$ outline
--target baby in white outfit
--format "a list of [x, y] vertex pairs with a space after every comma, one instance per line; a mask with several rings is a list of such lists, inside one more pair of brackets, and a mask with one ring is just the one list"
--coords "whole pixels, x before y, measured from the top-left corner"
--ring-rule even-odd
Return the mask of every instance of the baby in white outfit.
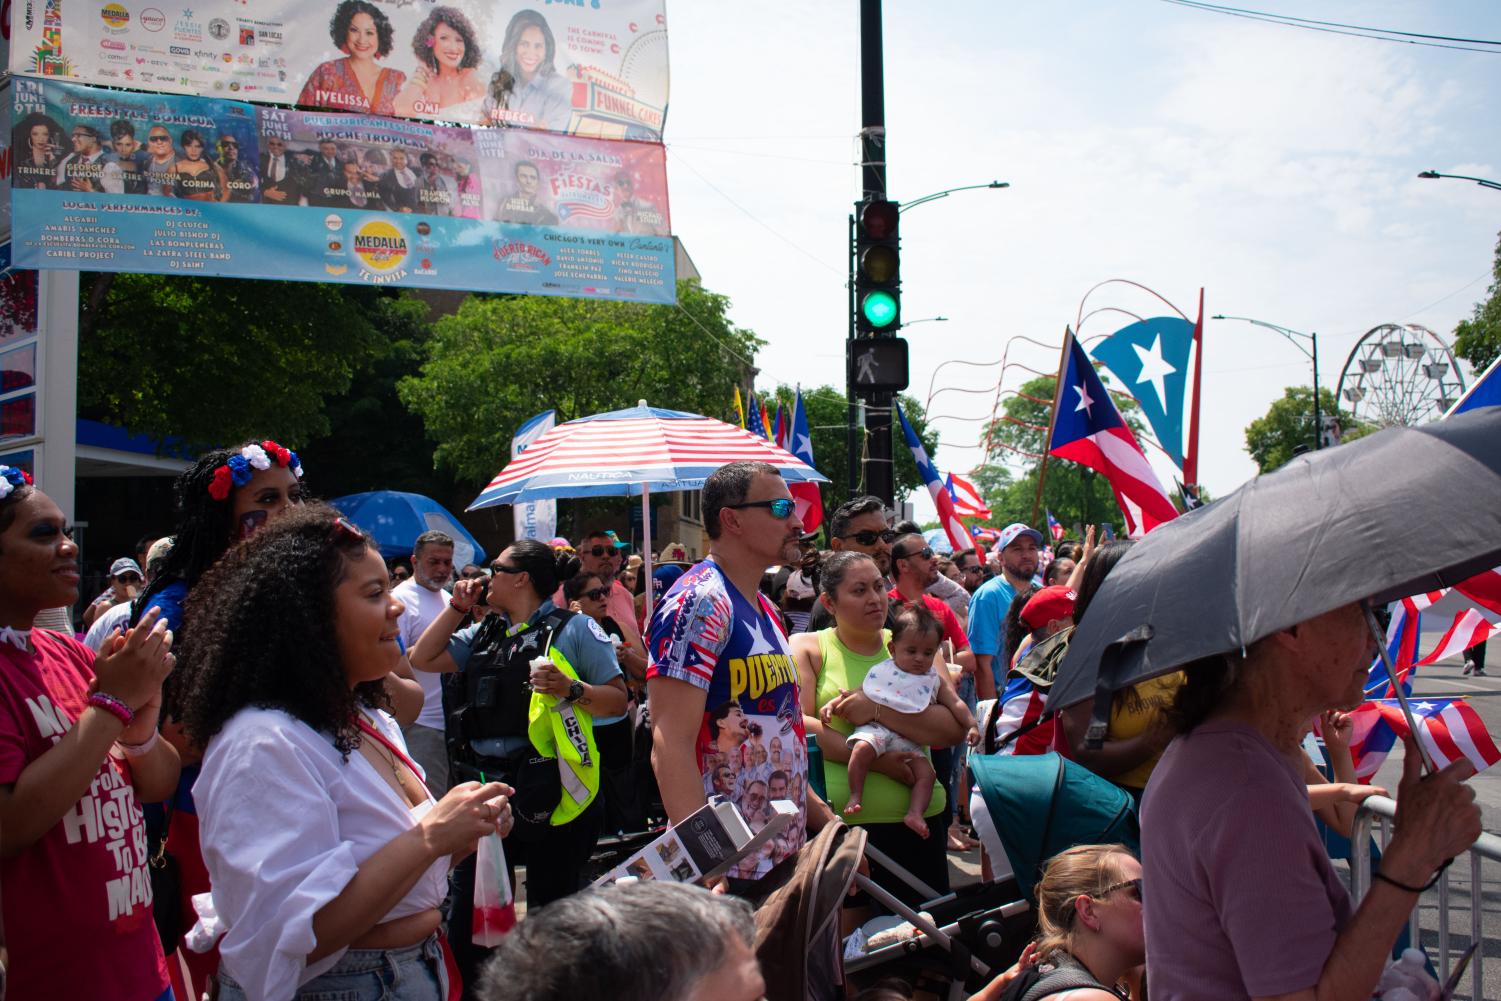
[[[860, 686], [864, 695], [883, 709], [900, 714], [918, 714], [935, 704], [943, 704], [966, 729], [971, 746], [979, 740], [979, 731], [973, 716], [950, 685], [942, 685], [934, 662], [942, 637], [942, 624], [922, 605], [912, 605], [897, 614], [889, 647], [892, 657], [871, 667]], [[884, 714], [879, 709], [876, 720], [856, 727], [847, 740], [851, 753], [847, 768], [850, 795], [843, 811], [847, 816], [860, 812], [865, 779], [874, 763], [883, 754], [903, 755], [912, 776], [909, 808], [902, 821], [922, 838], [929, 835], [923, 815], [931, 803], [936, 776], [931, 762], [921, 753], [927, 749], [878, 722]]]

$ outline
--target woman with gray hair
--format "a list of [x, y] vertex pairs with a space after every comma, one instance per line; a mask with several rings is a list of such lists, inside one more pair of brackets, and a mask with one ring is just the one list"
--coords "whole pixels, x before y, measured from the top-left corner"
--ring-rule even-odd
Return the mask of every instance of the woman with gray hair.
[[620, 884], [559, 899], [521, 922], [504, 940], [486, 967], [477, 993], [482, 1001], [572, 1001], [609, 996], [613, 1001], [683, 1001], [703, 997], [723, 1001], [760, 1001], [766, 988], [754, 950], [755, 928], [752, 910], [747, 901], [684, 884], [650, 881]]

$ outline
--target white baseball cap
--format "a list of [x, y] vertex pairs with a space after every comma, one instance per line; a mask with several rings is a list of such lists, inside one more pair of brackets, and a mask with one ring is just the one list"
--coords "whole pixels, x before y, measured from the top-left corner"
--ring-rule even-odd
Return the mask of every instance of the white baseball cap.
[[1043, 545], [1044, 539], [1040, 532], [1022, 523], [1013, 523], [1001, 530], [995, 550], [1000, 551], [1006, 548], [1023, 535], [1030, 536], [1038, 546]]

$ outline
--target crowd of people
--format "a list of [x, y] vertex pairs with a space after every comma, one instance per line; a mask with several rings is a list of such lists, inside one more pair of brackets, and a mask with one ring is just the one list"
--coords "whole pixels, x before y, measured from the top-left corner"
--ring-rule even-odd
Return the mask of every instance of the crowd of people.
[[[859, 824], [873, 844], [934, 890], [949, 890], [949, 849], [972, 847], [980, 799], [963, 764], [968, 754], [1063, 754], [1125, 790], [1142, 808], [1142, 859], [1122, 844], [1080, 846], [1049, 861], [1037, 889], [1038, 937], [1019, 962], [975, 997], [1139, 997], [1148, 980], [1153, 998], [1368, 998], [1420, 890], [1481, 828], [1463, 762], [1422, 780], [1409, 753], [1396, 828], [1371, 891], [1355, 911], [1316, 834], [1313, 812], [1347, 834], [1354, 805], [1376, 789], [1354, 783], [1342, 710], [1358, 703], [1373, 644], [1355, 605], [1116, 693], [1103, 742], [1086, 739], [1088, 708], [1046, 705], [1068, 638], [1131, 542], [1058, 544], [1022, 523], [1003, 529], [993, 550], [939, 555], [912, 523], [893, 523], [879, 499], [860, 496], [831, 511], [821, 552], [775, 467], [742, 461], [719, 468], [701, 491], [709, 556], [692, 564], [672, 545], [651, 575], [613, 532], [509, 543], [489, 565], [454, 567], [454, 539], [427, 531], [396, 573], [362, 530], [307, 494], [297, 453], [266, 440], [206, 453], [177, 481], [177, 529], [111, 565], [108, 589], [87, 606], [84, 641], [56, 613], [79, 602], [78, 553], [60, 509], [19, 470], [0, 466], [0, 864], [11, 998], [447, 999], [759, 998], [765, 990], [747, 894], [829, 823]], [[716, 796], [735, 805], [753, 833], [789, 804], [795, 819], [707, 890], [650, 883], [585, 891], [586, 865], [605, 834], [646, 828], [656, 809], [678, 825]], [[526, 916], [499, 948], [475, 945], [476, 844], [500, 838], [511, 880], [524, 867]], [[1332, 782], [1303, 753], [1303, 739], [1317, 717], [1331, 754]], [[873, 906], [860, 894], [846, 902], [851, 927]]]

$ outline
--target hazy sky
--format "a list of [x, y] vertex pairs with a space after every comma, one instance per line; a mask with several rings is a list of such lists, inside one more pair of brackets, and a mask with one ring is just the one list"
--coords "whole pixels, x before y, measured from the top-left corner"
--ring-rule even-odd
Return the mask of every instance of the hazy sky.
[[[1115, 277], [1148, 284], [1192, 316], [1204, 286], [1207, 312], [1246, 315], [1320, 335], [1321, 382], [1331, 390], [1356, 339], [1380, 323], [1422, 323], [1446, 338], [1485, 291], [1501, 217], [1501, 193], [1459, 181], [1415, 179], [1423, 168], [1501, 179], [1501, 130], [1496, 127], [1501, 55], [1362, 40], [1205, 13], [1155, 0], [919, 3], [887, 1], [885, 25], [889, 195], [907, 201], [940, 189], [1000, 179], [1011, 189], [965, 192], [914, 209], [903, 217], [903, 316], [908, 321], [942, 314], [950, 321], [912, 326], [912, 394], [925, 399], [935, 369], [944, 361], [996, 362], [1016, 334], [1053, 346], [1012, 342], [1009, 360], [1055, 371], [1058, 342], [1091, 285]], [[854, 139], [859, 127], [858, 1], [669, 4], [673, 96], [666, 131], [673, 225], [711, 288], [731, 296], [733, 320], [765, 338], [759, 383], [843, 384], [848, 212], [861, 191]], [[1200, 479], [1219, 497], [1255, 473], [1244, 447], [1244, 428], [1290, 385], [1310, 380], [1308, 360], [1279, 336], [1249, 325], [1220, 321], [1206, 326]], [[1439, 35], [1501, 40], [1501, 5], [1490, 0], [1415, 3], [1268, 0], [1256, 9]], [[948, 365], [936, 384], [983, 391], [937, 395], [930, 413], [980, 419], [990, 412], [1000, 367]], [[979, 462], [979, 421], [940, 420], [939, 469], [964, 471]], [[1115, 306], [1150, 317], [1167, 311], [1118, 284], [1093, 293], [1088, 307]], [[1084, 334], [1106, 333], [1130, 320], [1104, 313], [1085, 323]], [[1015, 389], [1032, 374], [1011, 367], [1001, 386]], [[1148, 451], [1166, 481], [1172, 466]]]

